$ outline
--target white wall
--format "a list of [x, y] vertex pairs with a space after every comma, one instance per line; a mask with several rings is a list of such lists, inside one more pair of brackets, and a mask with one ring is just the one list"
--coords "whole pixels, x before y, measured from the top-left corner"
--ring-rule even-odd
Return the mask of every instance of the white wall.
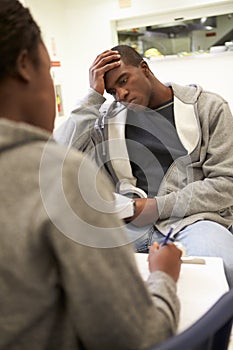
[[66, 115], [68, 112], [68, 105], [66, 99], [66, 95], [68, 94], [69, 90], [64, 87], [63, 84], [67, 75], [64, 63], [66, 58], [69, 54], [65, 47], [66, 41], [66, 37], [65, 33], [66, 25], [63, 15], [65, 3], [65, 1], [61, 0], [24, 0], [25, 5], [28, 6], [34, 18], [37, 22], [41, 29], [43, 39], [47, 47], [51, 57], [53, 60], [52, 53], [52, 42], [56, 41], [55, 42], [56, 49], [57, 53], [57, 59], [61, 60], [62, 66], [57, 69], [59, 74], [60, 80], [62, 86], [63, 98], [65, 113]]
[[44, 41], [50, 51], [51, 45], [51, 37], [55, 38], [58, 54], [61, 61], [61, 74], [63, 98], [65, 114], [68, 115], [71, 108], [77, 99], [85, 94], [89, 85], [88, 70], [96, 55], [107, 48], [111, 48], [113, 44], [110, 18], [112, 11], [112, 3], [108, 0], [89, 0], [85, 2], [82, 0], [50, 0], [46, 1], [36, 0], [26, 0], [27, 5], [42, 29]]
[[160, 81], [165, 82], [175, 82], [181, 84], [199, 84], [206, 90], [218, 93], [227, 100], [233, 113], [233, 70], [233, 51], [229, 52], [225, 52], [216, 54], [206, 54], [183, 57], [173, 57], [173, 56], [162, 59], [156, 59], [150, 62], [149, 63], [150, 68]]
[[91, 64], [94, 60], [97, 54], [107, 49], [112, 47], [113, 39], [112, 41], [111, 23], [109, 19], [111, 12], [111, 1], [107, 0], [89, 0], [85, 2], [82, 0], [66, 0], [66, 7], [64, 12], [66, 24], [66, 44], [65, 51], [70, 53], [65, 58], [64, 62], [66, 71], [66, 76], [64, 81], [64, 85], [67, 90], [69, 90], [69, 96], [66, 96], [70, 106], [73, 104], [77, 97], [83, 96], [89, 85], [89, 80], [88, 71]]
[[[126, 24], [130, 26], [133, 20], [134, 24], [144, 21], [166, 21], [172, 16], [183, 15], [192, 17], [196, 13], [198, 18], [203, 15], [206, 10], [209, 15], [215, 14], [216, 10], [220, 15], [222, 11], [233, 12], [233, 1], [231, 0], [163, 0], [131, 0], [131, 8], [119, 9], [119, 0], [89, 0], [84, 2], [83, 0], [25, 0], [35, 18], [41, 26], [47, 48], [51, 47], [51, 37], [55, 38], [57, 50], [61, 61], [61, 74], [64, 109], [67, 116], [76, 99], [84, 95], [89, 85], [88, 74], [88, 69], [98, 53], [115, 45], [117, 40], [116, 33], [116, 28]], [[219, 85], [226, 84], [226, 79], [219, 81]]]

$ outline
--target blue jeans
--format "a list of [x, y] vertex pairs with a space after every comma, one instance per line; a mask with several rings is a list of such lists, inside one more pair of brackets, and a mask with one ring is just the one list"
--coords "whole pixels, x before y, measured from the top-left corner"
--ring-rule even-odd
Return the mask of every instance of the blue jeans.
[[[174, 236], [174, 241], [180, 242], [186, 248], [187, 255], [216, 257], [220, 257], [223, 259], [226, 276], [229, 286], [233, 289], [233, 235], [231, 231], [219, 224], [208, 220], [203, 220], [187, 226]], [[149, 226], [147, 228], [147, 232], [143, 234], [141, 228], [141, 237], [139, 233], [140, 229], [137, 230], [136, 239], [132, 239], [135, 226], [131, 225], [127, 229], [129, 236], [133, 243], [137, 252], [148, 252], [148, 247], [155, 242], [161, 243], [164, 237], [157, 229]]]

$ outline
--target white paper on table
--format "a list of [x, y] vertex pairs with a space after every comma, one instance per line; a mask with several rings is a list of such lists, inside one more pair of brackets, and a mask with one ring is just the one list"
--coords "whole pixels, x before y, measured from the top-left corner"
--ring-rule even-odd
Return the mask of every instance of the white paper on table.
[[[222, 259], [217, 257], [203, 257], [207, 264], [186, 264], [182, 263], [180, 275], [177, 285], [177, 291], [181, 304], [180, 323], [178, 328], [178, 332], [182, 331], [193, 323], [198, 319], [229, 289], [227, 281], [225, 276]], [[148, 262], [148, 254], [142, 253], [135, 253], [135, 256], [138, 267], [143, 279], [145, 280], [149, 277]]]
[[114, 192], [116, 213], [121, 219], [130, 217], [134, 215], [134, 201], [133, 199], [123, 195], [116, 193], [115, 194]]

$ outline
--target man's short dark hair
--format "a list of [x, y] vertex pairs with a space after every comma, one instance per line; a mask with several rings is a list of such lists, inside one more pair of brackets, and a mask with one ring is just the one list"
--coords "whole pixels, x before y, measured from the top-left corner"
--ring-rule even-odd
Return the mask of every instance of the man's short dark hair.
[[41, 41], [41, 34], [40, 29], [32, 17], [28, 9], [21, 4], [18, 0], [0, 0], [0, 80], [4, 79], [6, 76], [15, 74], [17, 58], [22, 50], [26, 49], [35, 65], [39, 64], [38, 51], [38, 45]]
[[121, 60], [127, 65], [130, 65], [138, 67], [143, 58], [135, 49], [127, 45], [119, 45], [114, 47], [110, 50], [118, 51], [119, 52], [121, 56]]

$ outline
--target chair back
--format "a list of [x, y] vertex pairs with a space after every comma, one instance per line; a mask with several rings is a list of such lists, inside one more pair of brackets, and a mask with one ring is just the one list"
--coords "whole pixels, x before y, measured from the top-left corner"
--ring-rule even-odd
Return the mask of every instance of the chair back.
[[233, 316], [233, 289], [231, 289], [223, 295], [204, 315], [188, 328], [182, 332], [174, 336], [154, 347], [148, 350], [227, 350], [228, 348], [230, 336], [232, 328]]

